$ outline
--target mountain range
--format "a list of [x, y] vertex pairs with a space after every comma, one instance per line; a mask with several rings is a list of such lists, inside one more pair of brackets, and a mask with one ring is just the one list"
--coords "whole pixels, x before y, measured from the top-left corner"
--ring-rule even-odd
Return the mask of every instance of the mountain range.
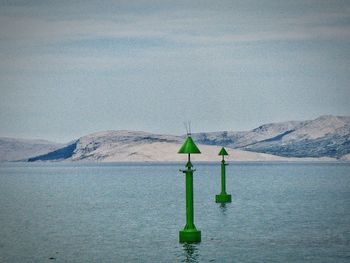
[[[249, 131], [228, 131], [197, 133], [191, 134], [203, 154], [193, 156], [193, 160], [204, 161], [215, 161], [219, 159], [217, 155], [221, 147], [225, 146], [230, 154], [227, 160], [248, 161], [268, 161], [273, 160], [277, 161], [304, 160], [350, 160], [350, 117], [325, 115], [314, 120], [300, 121], [294, 121], [265, 124]], [[184, 140], [184, 136], [180, 136], [156, 134], [138, 131], [103, 131], [84, 136], [65, 144], [59, 144], [41, 140], [26, 140], [6, 138], [0, 138], [0, 161], [15, 161], [19, 160], [32, 162], [37, 161], [85, 161], [92, 162], [97, 161], [108, 162], [141, 161], [182, 161], [187, 158], [177, 152]]]
[[33, 156], [35, 156], [48, 153], [62, 147], [63, 144], [56, 143], [44, 140], [17, 139], [4, 137], [0, 137], [0, 162], [23, 160]]
[[250, 131], [236, 132], [230, 132], [226, 131], [220, 132], [202, 133], [194, 134], [193, 137], [197, 143], [212, 145], [220, 145], [232, 148], [250, 151], [270, 154], [287, 157], [319, 157], [346, 158], [346, 155], [350, 153], [350, 116], [335, 116], [325, 115], [314, 120], [300, 121], [292, 121], [286, 122], [265, 124]]

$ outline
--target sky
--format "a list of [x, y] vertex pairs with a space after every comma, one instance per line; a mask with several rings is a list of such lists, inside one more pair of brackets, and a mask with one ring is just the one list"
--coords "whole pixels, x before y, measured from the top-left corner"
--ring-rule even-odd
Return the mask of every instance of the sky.
[[89, 133], [106, 130], [135, 130], [178, 135], [185, 133], [184, 122], [191, 120], [193, 132], [201, 132], [229, 130], [248, 130], [265, 123], [293, 120], [314, 119], [321, 115], [350, 115], [350, 1], [327, 0], [266, 1], [262, 0], [228, 1], [145, 1], [64, 1], [0, 1], [0, 136], [7, 137], [47, 139], [58, 142], [67, 142]]

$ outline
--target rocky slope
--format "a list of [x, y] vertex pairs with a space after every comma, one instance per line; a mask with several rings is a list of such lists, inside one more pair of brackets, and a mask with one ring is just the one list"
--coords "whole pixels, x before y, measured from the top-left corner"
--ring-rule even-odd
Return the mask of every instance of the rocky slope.
[[60, 144], [43, 140], [34, 140], [18, 139], [2, 137], [0, 139], [0, 162], [9, 161], [13, 161], [25, 159], [28, 159], [29, 157], [44, 154], [53, 151], [63, 146]]
[[[250, 131], [235, 132], [231, 131], [192, 134], [192, 136], [201, 149], [202, 154], [193, 156], [193, 160], [204, 161], [218, 161], [217, 154], [221, 146], [226, 146], [230, 154], [229, 160], [253, 161], [258, 160], [276, 160], [281, 161], [288, 160], [333, 160], [337, 159], [346, 161], [350, 161], [350, 117], [330, 116], [322, 116], [314, 120], [286, 122], [266, 124]], [[176, 154], [184, 140], [184, 136], [161, 135], [135, 131], [105, 131], [84, 136], [65, 145], [60, 145], [45, 141], [32, 140], [0, 139], [0, 161], [9, 161], [23, 159], [30, 161], [101, 161], [105, 162], [128, 161], [180, 161], [186, 159], [184, 155]]]
[[[128, 131], [107, 131], [92, 134], [79, 138], [78, 140], [62, 148], [44, 155], [29, 158], [29, 161], [85, 161], [92, 162], [96, 161], [105, 162], [155, 161], [164, 161], [169, 162], [186, 160], [187, 156], [177, 153], [184, 140], [181, 136], [160, 135], [142, 132]], [[267, 154], [231, 149], [227, 149], [230, 155], [226, 160], [245, 161], [282, 161], [295, 160], [298, 158], [286, 158]], [[218, 153], [221, 147], [212, 145], [204, 145], [198, 144], [202, 154], [195, 155], [191, 156], [194, 161], [216, 161], [220, 160]]]
[[229, 132], [225, 131], [221, 132], [203, 133], [193, 134], [194, 139], [199, 143], [211, 145], [221, 145], [233, 148], [250, 151], [270, 154], [287, 157], [329, 157], [341, 159], [345, 155], [350, 153], [350, 117], [340, 116], [333, 116], [325, 115], [314, 120], [304, 121], [293, 121], [287, 122], [266, 124], [250, 131], [240, 132]]

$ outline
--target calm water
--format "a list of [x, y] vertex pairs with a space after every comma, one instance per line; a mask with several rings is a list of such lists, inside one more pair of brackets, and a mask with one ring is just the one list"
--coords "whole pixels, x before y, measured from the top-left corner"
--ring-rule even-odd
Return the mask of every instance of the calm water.
[[235, 163], [227, 167], [227, 191], [232, 195], [233, 203], [221, 207], [213, 201], [220, 190], [220, 169], [219, 165], [195, 164], [196, 171], [194, 179], [195, 221], [197, 228], [202, 231], [202, 243], [195, 245], [183, 245], [178, 243], [178, 231], [185, 226], [184, 176], [177, 171], [183, 168], [181, 164], [162, 165], [148, 164], [19, 164], [0, 164], [0, 262], [350, 262], [350, 164], [327, 164]]

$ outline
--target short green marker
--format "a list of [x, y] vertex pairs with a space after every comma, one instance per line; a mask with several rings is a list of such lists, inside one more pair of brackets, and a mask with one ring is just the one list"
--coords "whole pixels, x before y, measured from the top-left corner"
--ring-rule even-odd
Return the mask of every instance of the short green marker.
[[188, 154], [188, 161], [186, 165], [187, 170], [179, 170], [185, 174], [186, 178], [186, 224], [183, 230], [179, 231], [179, 243], [197, 243], [201, 241], [201, 231], [197, 230], [194, 224], [194, 218], [193, 195], [193, 173], [196, 169], [192, 169], [193, 166], [190, 160], [190, 154], [200, 154], [200, 151], [189, 134], [185, 142], [177, 153], [184, 154]]
[[226, 193], [226, 185], [225, 170], [226, 172], [225, 166], [229, 164], [226, 164], [223, 156], [228, 155], [228, 154], [224, 147], [223, 146], [218, 155], [222, 155], [221, 168], [221, 192], [218, 196], [217, 194], [215, 199], [217, 204], [218, 203], [227, 203], [231, 202], [231, 195]]

